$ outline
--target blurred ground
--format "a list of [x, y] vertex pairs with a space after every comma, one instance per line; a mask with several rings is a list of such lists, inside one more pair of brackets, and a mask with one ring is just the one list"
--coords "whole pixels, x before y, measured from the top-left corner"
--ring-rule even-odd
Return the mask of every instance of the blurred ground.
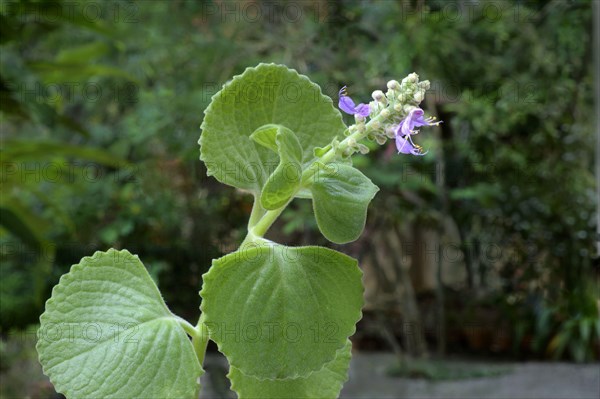
[[[395, 362], [395, 355], [378, 353], [353, 353], [349, 380], [343, 388], [340, 399], [399, 399], [404, 398], [459, 399], [506, 399], [510, 398], [521, 399], [596, 399], [600, 397], [600, 364], [540, 363], [536, 362], [520, 363], [501, 363], [513, 370], [501, 376], [438, 382], [433, 382], [422, 379], [389, 378], [387, 371]], [[203, 377], [204, 397], [213, 399], [235, 397], [234, 393], [223, 393], [227, 384], [224, 376], [217, 375], [225, 370], [226, 364], [223, 358], [214, 354], [207, 357], [206, 362], [208, 373]]]
[[349, 380], [344, 387], [341, 398], [368, 398], [372, 399], [387, 398], [441, 398], [445, 399], [456, 398], [468, 399], [501, 398], [535, 399], [558, 398], [583, 399], [600, 397], [600, 364], [579, 365], [562, 363], [511, 363], [513, 371], [500, 376], [453, 381], [433, 382], [420, 379], [413, 380], [387, 377], [386, 371], [394, 361], [394, 356], [387, 354], [353, 354]]
[[[530, 362], [524, 363], [491, 361], [487, 362], [454, 360], [446, 361], [447, 366], [454, 364], [457, 369], [468, 370], [478, 366], [489, 374], [499, 370], [508, 371], [498, 376], [435, 382], [423, 379], [394, 378], [388, 375], [396, 363], [395, 355], [379, 352], [354, 352], [348, 380], [342, 391], [340, 399], [400, 399], [404, 398], [457, 399], [598, 399], [600, 395], [600, 363], [575, 364], [571, 363]], [[49, 381], [42, 373], [34, 347], [35, 337], [32, 329], [26, 334], [13, 334], [8, 341], [0, 340], [0, 399], [30, 398], [35, 399], [57, 399], [63, 397], [55, 394]], [[208, 352], [204, 365], [207, 372], [202, 377], [202, 399], [235, 399], [235, 394], [228, 389], [229, 383], [225, 376], [227, 372], [227, 362], [221, 354]]]

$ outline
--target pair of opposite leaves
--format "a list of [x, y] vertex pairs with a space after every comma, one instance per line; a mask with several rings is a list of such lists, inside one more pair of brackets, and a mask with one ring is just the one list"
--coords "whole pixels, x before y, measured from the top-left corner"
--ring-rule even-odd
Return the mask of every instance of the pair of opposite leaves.
[[[233, 388], [241, 397], [281, 398], [286, 397], [336, 397], [346, 377], [350, 356], [349, 337], [361, 316], [362, 298], [361, 272], [352, 258], [332, 250], [318, 247], [293, 248], [278, 246], [274, 248], [258, 247], [230, 254], [215, 261], [210, 271], [204, 276], [202, 309], [212, 338], [231, 363], [230, 377]], [[37, 348], [44, 371], [50, 378], [56, 389], [70, 399], [96, 397], [139, 398], [198, 398], [199, 377], [203, 372], [190, 341], [181, 325], [179, 318], [171, 313], [139, 258], [127, 252], [112, 249], [84, 258], [59, 280], [40, 320]]]

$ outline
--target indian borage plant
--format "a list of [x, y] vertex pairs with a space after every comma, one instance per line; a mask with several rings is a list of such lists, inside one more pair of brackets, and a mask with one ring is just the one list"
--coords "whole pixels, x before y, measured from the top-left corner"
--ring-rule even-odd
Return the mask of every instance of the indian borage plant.
[[215, 260], [203, 279], [200, 321], [195, 326], [170, 312], [139, 258], [125, 250], [110, 249], [84, 258], [59, 280], [41, 318], [37, 348], [42, 366], [57, 390], [69, 398], [198, 398], [202, 365], [208, 340], [214, 341], [230, 363], [229, 379], [240, 398], [335, 398], [346, 380], [351, 354], [350, 337], [361, 314], [363, 287], [357, 261], [337, 251], [317, 246], [291, 247], [272, 242], [263, 236], [294, 197], [311, 200], [319, 229], [329, 241], [341, 244], [356, 240], [364, 228], [367, 206], [379, 189], [351, 163], [352, 154], [369, 152], [361, 140], [368, 139], [381, 144], [393, 138], [399, 153], [421, 155], [425, 153], [412, 140], [416, 127], [434, 124], [433, 119], [425, 119], [419, 105], [430, 84], [412, 73], [401, 82], [389, 81], [387, 93], [375, 91], [371, 103], [355, 105], [343, 87], [339, 94], [339, 109], [355, 116], [355, 124], [347, 127], [330, 99], [306, 77], [281, 65], [261, 64], [232, 79], [213, 98], [205, 113], [200, 141], [201, 155], [210, 176], [254, 196], [254, 204], [248, 223], [248, 234], [237, 251]]

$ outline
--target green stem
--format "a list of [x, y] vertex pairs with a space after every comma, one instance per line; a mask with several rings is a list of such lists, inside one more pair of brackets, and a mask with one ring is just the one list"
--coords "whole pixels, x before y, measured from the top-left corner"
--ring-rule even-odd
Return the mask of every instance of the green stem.
[[250, 231], [260, 220], [265, 214], [266, 210], [261, 206], [259, 197], [258, 199], [257, 197], [254, 202], [249, 220], [248, 225], [248, 231]]
[[263, 216], [254, 226], [248, 233], [258, 237], [263, 237], [264, 235], [280, 215], [287, 206], [289, 202], [278, 209], [267, 211]]
[[192, 344], [196, 355], [201, 366], [202, 366], [204, 359], [207, 345], [208, 341], [208, 332], [206, 327], [204, 323], [204, 314], [202, 314], [196, 327], [192, 326], [189, 322], [179, 316], [175, 316], [175, 319], [184, 330], [192, 339]]
[[[366, 137], [370, 132], [375, 121], [380, 124], [381, 116], [377, 116], [366, 124], [363, 131], [356, 131], [348, 136], [338, 144], [337, 150], [332, 148], [321, 157], [317, 160], [323, 164], [326, 164], [334, 161], [337, 156], [342, 154], [347, 148], [351, 140], [358, 142]], [[311, 179], [317, 172], [319, 168], [313, 168], [309, 167], [305, 171], [302, 176], [302, 181], [305, 182]]]
[[176, 318], [175, 319], [184, 330], [187, 334], [193, 337], [197, 334], [197, 329], [186, 320], [178, 316], [173, 316]]
[[[375, 122], [380, 123], [382, 118], [379, 114], [378, 116], [374, 118], [364, 125], [366, 126], [361, 133], [361, 131], [357, 131], [348, 136], [339, 144], [338, 151], [343, 152], [346, 148], [350, 140], [354, 139], [358, 142], [367, 136], [370, 132], [372, 127]], [[332, 149], [325, 154], [324, 154], [322, 158], [322, 162], [325, 163], [329, 162], [333, 159], [336, 154], [336, 152]]]
[[193, 347], [199, 362], [202, 367], [203, 364], [207, 347], [209, 336], [207, 328], [204, 322], [204, 313], [202, 313], [199, 319], [197, 326], [194, 328], [197, 334], [192, 337], [192, 341]]

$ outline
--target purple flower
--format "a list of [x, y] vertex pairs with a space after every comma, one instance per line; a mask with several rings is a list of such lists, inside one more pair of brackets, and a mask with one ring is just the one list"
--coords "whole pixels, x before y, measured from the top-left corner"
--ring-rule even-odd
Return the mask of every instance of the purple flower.
[[435, 118], [434, 117], [424, 118], [424, 111], [418, 107], [409, 112], [408, 116], [402, 120], [396, 129], [395, 136], [396, 134], [396, 146], [399, 153], [416, 155], [420, 156], [424, 155], [428, 152], [423, 152], [422, 147], [414, 143], [411, 136], [418, 133], [418, 130], [415, 130], [416, 127], [425, 126], [438, 126], [442, 121], [434, 122]]
[[347, 97], [346, 86], [339, 90], [339, 101], [338, 105], [341, 110], [348, 114], [353, 115], [358, 115], [364, 117], [369, 116], [370, 112], [370, 108], [368, 104], [361, 103], [356, 106], [354, 102], [348, 95]]
[[408, 116], [401, 121], [398, 127], [397, 134], [401, 134], [402, 136], [406, 136], [418, 133], [418, 131], [414, 131], [415, 127], [440, 125], [441, 121], [433, 122], [435, 119], [435, 117], [424, 118], [424, 111], [419, 108], [415, 108], [409, 112]]
[[420, 156], [426, 155], [428, 151], [424, 152], [423, 151], [422, 147], [413, 143], [410, 135], [404, 137], [397, 135], [395, 140], [398, 153], [409, 154]]

